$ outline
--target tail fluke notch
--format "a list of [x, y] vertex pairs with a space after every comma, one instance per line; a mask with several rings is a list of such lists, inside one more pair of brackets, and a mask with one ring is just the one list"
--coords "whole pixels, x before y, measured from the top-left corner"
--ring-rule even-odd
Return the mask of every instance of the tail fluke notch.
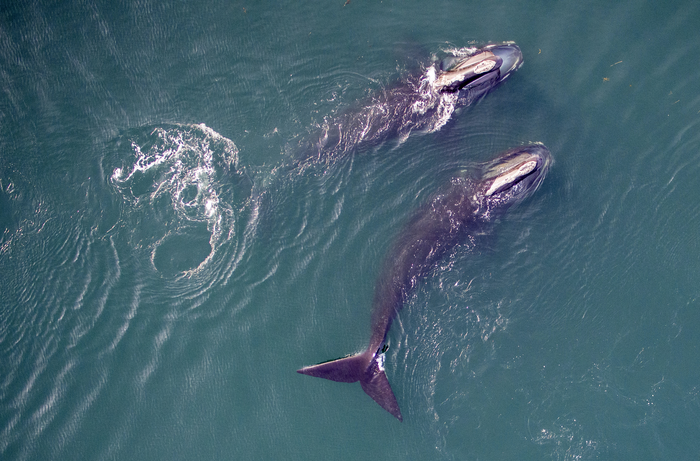
[[350, 383], [360, 381], [363, 390], [376, 402], [383, 408], [401, 421], [403, 420], [399, 407], [383, 368], [383, 355], [373, 355], [366, 352], [361, 354], [346, 357], [299, 369], [298, 373], [339, 382], [346, 382]]

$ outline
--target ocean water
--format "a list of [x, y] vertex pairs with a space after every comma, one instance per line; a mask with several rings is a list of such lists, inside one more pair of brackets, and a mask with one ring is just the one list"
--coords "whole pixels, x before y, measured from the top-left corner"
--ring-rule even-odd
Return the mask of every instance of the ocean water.
[[[309, 2], [84, 2], [8, 2], [0, 7], [0, 458], [4, 460], [89, 459], [439, 459], [452, 460], [553, 459], [696, 460], [700, 449], [700, 104], [700, 3], [689, 1], [470, 2], [323, 1]], [[506, 149], [536, 140], [547, 145], [556, 161], [537, 193], [498, 219], [475, 244], [453, 250], [418, 287], [390, 331], [385, 367], [405, 420], [399, 422], [373, 402], [358, 386], [297, 375], [296, 369], [366, 348], [373, 291], [384, 255], [411, 215], [454, 177]], [[524, 66], [477, 104], [450, 107], [436, 126], [348, 149], [302, 168], [289, 167], [304, 140], [393, 86], [417, 81], [442, 56], [471, 46], [511, 40], [523, 49]]]

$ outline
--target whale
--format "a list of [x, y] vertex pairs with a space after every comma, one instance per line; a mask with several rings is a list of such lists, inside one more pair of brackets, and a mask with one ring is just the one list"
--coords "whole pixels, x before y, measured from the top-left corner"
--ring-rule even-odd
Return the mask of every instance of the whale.
[[377, 403], [401, 422], [403, 418], [399, 406], [385, 372], [385, 359], [388, 346], [386, 338], [393, 321], [417, 285], [437, 264], [443, 256], [461, 243], [483, 233], [487, 225], [506, 210], [534, 193], [543, 181], [552, 162], [551, 153], [543, 144], [535, 143], [514, 148], [501, 153], [492, 160], [480, 166], [474, 178], [463, 175], [453, 178], [449, 186], [419, 209], [401, 231], [385, 257], [383, 268], [376, 282], [371, 317], [371, 332], [368, 346], [363, 352], [299, 369], [298, 373], [344, 383], [360, 382], [362, 389]]
[[409, 76], [405, 80], [374, 93], [371, 97], [356, 104], [335, 117], [329, 117], [296, 147], [294, 164], [300, 166], [335, 159], [364, 146], [376, 146], [391, 138], [396, 138], [402, 143], [413, 131], [432, 132], [437, 131], [448, 122], [456, 108], [473, 104], [499, 85], [523, 65], [523, 54], [514, 42], [490, 43], [479, 48], [474, 47], [451, 50], [449, 55], [440, 61], [428, 66], [420, 76]]

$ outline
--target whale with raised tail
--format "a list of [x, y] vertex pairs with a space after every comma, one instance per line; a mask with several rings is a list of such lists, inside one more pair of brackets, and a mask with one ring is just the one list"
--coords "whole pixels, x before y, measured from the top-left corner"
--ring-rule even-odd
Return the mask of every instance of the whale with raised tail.
[[371, 321], [371, 334], [368, 347], [362, 353], [298, 369], [298, 373], [334, 381], [351, 383], [359, 381], [364, 391], [383, 408], [400, 420], [403, 420], [399, 406], [385, 373], [384, 363], [387, 346], [386, 336], [395, 317], [420, 279], [424, 277], [449, 250], [469, 238], [471, 232], [483, 230], [481, 224], [490, 221], [497, 212], [501, 212], [533, 193], [542, 182], [552, 162], [550, 151], [542, 144], [532, 144], [505, 151], [483, 166], [481, 173], [477, 179], [455, 178], [447, 191], [435, 197], [417, 213], [402, 231], [385, 259], [384, 268], [376, 284]]

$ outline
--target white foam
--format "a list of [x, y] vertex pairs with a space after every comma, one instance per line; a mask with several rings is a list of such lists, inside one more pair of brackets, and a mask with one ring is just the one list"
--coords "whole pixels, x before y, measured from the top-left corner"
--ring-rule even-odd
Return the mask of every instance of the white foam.
[[[140, 234], [138, 244], [150, 248], [154, 262], [158, 247], [172, 235], [176, 235], [180, 229], [198, 229], [190, 225], [197, 223], [205, 223], [212, 251], [202, 264], [206, 262], [219, 247], [221, 235], [226, 239], [230, 237], [236, 213], [232, 204], [229, 172], [234, 176], [243, 177], [238, 171], [238, 150], [233, 142], [203, 124], [193, 125], [173, 125], [155, 128], [150, 133], [131, 140], [131, 155], [124, 160], [124, 164], [114, 168], [110, 178], [112, 183], [129, 206], [126, 212], [134, 216], [134, 223], [148, 223], [144, 234]], [[226, 171], [226, 180], [220, 175]]]
[[384, 371], [385, 371], [384, 365], [385, 363], [385, 354], [381, 353], [383, 354], [379, 354], [376, 356], [376, 360], [379, 371], [383, 372]]

